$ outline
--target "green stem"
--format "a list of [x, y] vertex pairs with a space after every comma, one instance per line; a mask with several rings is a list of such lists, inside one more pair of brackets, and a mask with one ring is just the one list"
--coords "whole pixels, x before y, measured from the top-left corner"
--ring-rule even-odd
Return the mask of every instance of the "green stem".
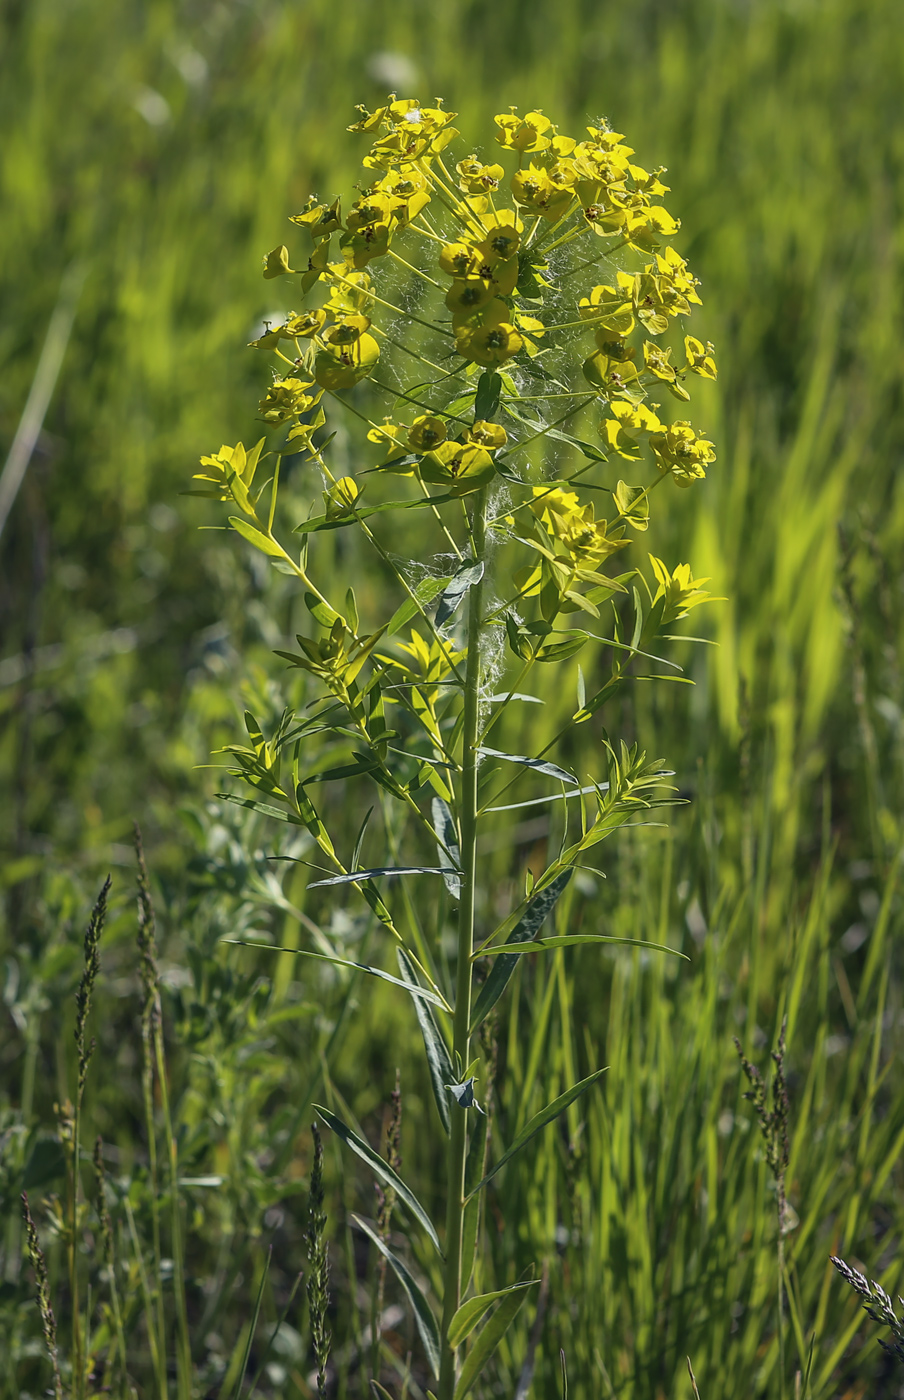
[[171, 1244], [173, 1263], [173, 1282], [177, 1319], [177, 1391], [179, 1400], [191, 1400], [191, 1353], [185, 1289], [185, 1267], [178, 1166], [178, 1152], [170, 1107], [161, 1018], [159, 1013], [154, 1028], [154, 1049], [163, 1113], [170, 1182]]
[[[453, 1030], [453, 1059], [464, 1073], [469, 1063], [469, 1029], [471, 1010], [472, 953], [474, 938], [477, 858], [478, 796], [479, 691], [481, 660], [481, 614], [483, 593], [482, 580], [470, 589], [468, 609], [468, 644], [464, 702], [460, 822], [462, 877], [459, 917], [455, 1008]], [[456, 1379], [456, 1350], [448, 1342], [449, 1325], [462, 1300], [462, 1244], [467, 1146], [467, 1111], [453, 1104], [448, 1160], [445, 1281], [441, 1341], [441, 1367], [438, 1400], [452, 1400]], [[485, 556], [487, 492], [485, 486], [476, 495], [473, 523], [474, 556], [479, 562]]]

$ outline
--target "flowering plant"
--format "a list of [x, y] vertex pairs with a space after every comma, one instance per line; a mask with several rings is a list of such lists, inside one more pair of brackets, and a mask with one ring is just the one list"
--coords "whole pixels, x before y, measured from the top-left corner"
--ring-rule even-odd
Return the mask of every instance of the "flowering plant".
[[[686, 564], [617, 571], [618, 556], [649, 524], [652, 491], [667, 478], [683, 489], [702, 479], [716, 456], [711, 442], [685, 418], [674, 420], [649, 395], [663, 390], [685, 409], [693, 376], [716, 378], [713, 347], [685, 334], [681, 350], [661, 341], [700, 301], [697, 282], [671, 242], [679, 226], [660, 202], [668, 188], [602, 120], [587, 127], [583, 140], [561, 134], [544, 113], [497, 115], [495, 140], [512, 169], [472, 154], [453, 162], [454, 113], [396, 97], [349, 128], [373, 141], [363, 161], [367, 181], [349, 207], [312, 200], [293, 219], [307, 245], [300, 256], [281, 244], [264, 261], [264, 277], [297, 276], [311, 306], [267, 325], [253, 346], [274, 353], [279, 365], [259, 407], [266, 434], [249, 450], [240, 443], [202, 458], [198, 492], [229, 503], [232, 528], [300, 585], [313, 626], [279, 656], [313, 678], [315, 702], [303, 716], [288, 708], [270, 736], [248, 715], [249, 744], [229, 746], [233, 770], [255, 794], [231, 799], [307, 830], [327, 873], [314, 885], [354, 887], [394, 946], [396, 967], [367, 966], [410, 994], [424, 1040], [440, 1128], [449, 1138], [445, 1228], [440, 1232], [406, 1181], [329, 1109], [317, 1112], [408, 1210], [433, 1244], [432, 1299], [387, 1244], [386, 1232], [358, 1222], [396, 1273], [411, 1303], [440, 1400], [463, 1400], [529, 1292], [530, 1279], [504, 1290], [467, 1297], [479, 1252], [481, 1196], [487, 1183], [522, 1146], [599, 1078], [597, 1069], [539, 1112], [491, 1162], [480, 1100], [486, 1070], [473, 1038], [506, 989], [521, 955], [584, 943], [625, 942], [596, 935], [540, 932], [586, 852], [640, 813], [669, 801], [663, 764], [603, 734], [606, 773], [576, 772], [551, 758], [570, 729], [588, 724], [631, 675], [634, 661], [677, 667], [654, 651], [680, 619], [709, 596]], [[478, 835], [497, 814], [545, 803], [562, 815], [562, 843], [541, 871], [526, 874], [523, 896], [496, 926], [478, 888]], [[314, 801], [312, 785], [325, 780], [368, 781], [408, 819], [409, 864], [365, 862], [366, 818], [350, 858], [343, 858]], [[562, 728], [539, 754], [515, 754], [503, 746], [506, 717], [538, 665], [560, 666], [584, 649], [609, 656], [608, 674], [588, 689], [579, 667], [575, 702]], [[325, 532], [354, 529], [389, 569], [399, 593], [393, 613], [365, 632], [355, 595], [318, 571], [318, 541]], [[281, 466], [301, 460], [323, 475], [323, 509], [295, 526], [296, 548], [275, 531]], [[440, 567], [419, 577], [387, 548], [384, 517], [418, 512], [435, 536]], [[354, 472], [336, 473], [326, 405], [361, 424]], [[434, 876], [439, 903], [429, 921], [412, 917], [388, 879]], [[520, 777], [556, 790], [501, 806], [498, 798]], [[424, 929], [456, 923], [454, 953]], [[595, 420], [595, 440], [575, 434], [574, 420]], [[339, 761], [323, 769], [324, 744]]]

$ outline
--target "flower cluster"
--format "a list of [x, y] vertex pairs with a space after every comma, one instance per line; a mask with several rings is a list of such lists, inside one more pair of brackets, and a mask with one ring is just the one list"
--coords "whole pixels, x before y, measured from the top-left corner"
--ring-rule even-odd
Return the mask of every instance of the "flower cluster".
[[[473, 153], [452, 164], [445, 152], [458, 133], [439, 99], [430, 107], [394, 97], [373, 113], [364, 110], [349, 130], [375, 138], [362, 163], [371, 178], [344, 215], [340, 201], [311, 201], [291, 220], [309, 239], [308, 258], [300, 271], [302, 293], [324, 288], [320, 306], [290, 315], [251, 344], [275, 351], [284, 365], [260, 404], [263, 423], [310, 441], [312, 415], [324, 390], [333, 395], [373, 375], [387, 330], [372, 322], [379, 309], [431, 330], [443, 347], [437, 354], [460, 364], [466, 378], [484, 371], [501, 377], [501, 391], [473, 426], [435, 402], [412, 400], [425, 410], [408, 422], [371, 423], [368, 438], [384, 448], [380, 470], [417, 475], [422, 482], [465, 494], [487, 483], [516, 446], [493, 418], [515, 410], [519, 391], [510, 374], [523, 364], [561, 390], [551, 370], [577, 330], [590, 331], [595, 342], [581, 365], [588, 397], [574, 393], [575, 412], [598, 400], [601, 456], [639, 461], [648, 448], [660, 472], [685, 486], [702, 477], [715, 456], [712, 444], [687, 421], [669, 422], [647, 395], [658, 385], [681, 402], [688, 401], [687, 377], [716, 378], [713, 347], [685, 334], [683, 356], [659, 340], [700, 302], [697, 280], [669, 241], [680, 227], [660, 201], [668, 191], [660, 176], [634, 163], [632, 148], [603, 122], [587, 127], [582, 141], [560, 133], [544, 113], [511, 111], [495, 118], [497, 145], [518, 163], [506, 180], [505, 167]], [[386, 257], [441, 295], [442, 303], [421, 317], [376, 292], [371, 264]], [[287, 247], [279, 246], [264, 259], [266, 278], [294, 273]], [[573, 290], [572, 277], [599, 262], [609, 262], [611, 279]], [[612, 262], [618, 251], [641, 262], [633, 268]], [[587, 236], [594, 255], [580, 253]]]

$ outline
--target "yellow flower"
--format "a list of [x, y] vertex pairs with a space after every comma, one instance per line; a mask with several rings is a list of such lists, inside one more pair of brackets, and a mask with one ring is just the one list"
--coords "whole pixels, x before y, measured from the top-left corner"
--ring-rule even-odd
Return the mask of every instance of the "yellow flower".
[[501, 262], [505, 262], [513, 258], [519, 251], [523, 224], [512, 211], [504, 210], [495, 215], [485, 226], [486, 234], [479, 248], [483, 261], [492, 267]]
[[713, 380], [717, 379], [717, 368], [714, 356], [714, 348], [712, 344], [707, 342], [705, 347], [699, 340], [691, 336], [685, 338], [686, 369], [705, 378]]
[[412, 452], [425, 452], [442, 444], [447, 439], [447, 431], [444, 422], [439, 418], [433, 415], [422, 415], [414, 420], [408, 434], [408, 445]]
[[516, 150], [522, 153], [541, 151], [548, 149], [551, 143], [550, 136], [546, 135], [552, 125], [551, 121], [540, 112], [529, 112], [523, 119], [517, 116], [514, 106], [508, 114], [496, 115], [494, 120], [499, 129], [496, 141], [505, 148]]
[[524, 341], [508, 318], [511, 313], [505, 303], [497, 299], [487, 305], [479, 324], [470, 322], [455, 329], [456, 351], [467, 359], [485, 366], [500, 364], [511, 358], [521, 350]]
[[311, 338], [320, 332], [326, 320], [326, 312], [322, 310], [314, 310], [298, 314], [291, 312], [283, 329], [286, 338]]
[[275, 379], [269, 388], [265, 398], [260, 401], [261, 420], [269, 424], [281, 424], [305, 412], [317, 402], [319, 395], [311, 396], [308, 391], [313, 388], [313, 384], [294, 377]]
[[373, 224], [387, 222], [391, 215], [392, 201], [388, 195], [375, 189], [365, 192], [353, 205], [347, 217], [346, 226], [349, 232], [357, 232]]
[[635, 323], [633, 300], [634, 296], [635, 277], [619, 271], [616, 275], [616, 286], [604, 284], [593, 288], [589, 297], [580, 299], [578, 310], [582, 319], [595, 322], [606, 331], [621, 336], [629, 334]]
[[670, 363], [671, 349], [664, 349], [647, 340], [643, 347], [644, 359], [646, 368], [659, 379], [666, 383], [671, 393], [677, 398], [687, 402], [691, 396], [679, 383], [679, 370]]
[[364, 269], [372, 259], [384, 255], [388, 250], [391, 232], [388, 224], [381, 222], [375, 222], [365, 226], [354, 232], [346, 234], [340, 241], [340, 247], [348, 263], [356, 269]]
[[511, 186], [514, 198], [518, 204], [550, 221], [557, 221], [568, 208], [574, 196], [569, 184], [559, 183], [545, 167], [532, 163], [512, 176]]
[[485, 448], [479, 445], [447, 440], [425, 456], [420, 464], [419, 473], [423, 481], [432, 484], [449, 486], [453, 495], [463, 495], [478, 489], [494, 477], [495, 471], [492, 458]]
[[341, 212], [340, 201], [338, 197], [331, 205], [320, 204], [311, 198], [300, 213], [290, 217], [290, 221], [306, 229], [315, 241], [327, 236], [341, 227]]
[[471, 427], [466, 430], [469, 441], [476, 443], [490, 450], [496, 450], [504, 446], [509, 438], [506, 431], [501, 425], [483, 420], [477, 420]]
[[486, 165], [480, 162], [475, 153], [468, 158], [457, 163], [456, 170], [459, 176], [459, 188], [468, 193], [473, 194], [497, 189], [505, 171], [501, 165]]
[[465, 279], [477, 275], [483, 260], [479, 249], [473, 244], [459, 241], [445, 245], [441, 250], [439, 257], [440, 268], [449, 275], [459, 279]]
[[316, 382], [325, 389], [334, 390], [351, 387], [372, 372], [379, 358], [380, 351], [377, 341], [367, 333], [357, 333], [352, 340], [335, 339], [335, 331], [330, 343], [317, 353], [314, 370]]
[[660, 470], [670, 472], [678, 485], [684, 487], [689, 486], [694, 481], [705, 477], [705, 466], [717, 459], [712, 443], [697, 435], [689, 422], [681, 420], [661, 429], [650, 438], [650, 445], [657, 457]]
[[623, 527], [618, 526], [613, 536], [608, 534], [608, 521], [595, 521], [592, 503], [581, 507], [577, 494], [556, 488], [534, 487], [531, 509], [550, 535], [562, 545], [575, 564], [597, 563], [628, 543], [622, 539]]
[[643, 403], [636, 404], [629, 399], [616, 399], [609, 404], [611, 417], [603, 420], [599, 426], [600, 433], [608, 448], [627, 460], [637, 460], [640, 456], [639, 440], [642, 434], [662, 432], [663, 425], [656, 414]]
[[473, 278], [466, 281], [454, 281], [445, 299], [446, 306], [458, 317], [467, 317], [486, 306], [494, 297], [493, 283], [489, 279]]

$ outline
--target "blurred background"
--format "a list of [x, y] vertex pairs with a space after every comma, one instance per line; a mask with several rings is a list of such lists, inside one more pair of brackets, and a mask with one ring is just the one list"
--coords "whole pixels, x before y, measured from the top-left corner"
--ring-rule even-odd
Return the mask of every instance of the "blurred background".
[[[0, 1040], [4, 1112], [48, 1112], [62, 1075], [46, 1012], [75, 985], [79, 935], [99, 878], [112, 867], [117, 914], [110, 1028], [128, 1025], [132, 821], [140, 821], [158, 888], [178, 1016], [213, 1003], [212, 982], [180, 973], [189, 945], [228, 975], [214, 942], [261, 893], [246, 853], [266, 833], [235, 833], [212, 800], [211, 750], [240, 738], [240, 710], [249, 697], [278, 710], [274, 579], [231, 537], [197, 529], [222, 523], [211, 504], [182, 497], [199, 455], [254, 434], [253, 415], [268, 368], [246, 345], [274, 304], [260, 256], [292, 233], [286, 221], [312, 192], [331, 198], [358, 179], [361, 139], [343, 134], [359, 101], [372, 108], [389, 92], [446, 100], [469, 148], [488, 143], [494, 112], [540, 107], [569, 132], [603, 114], [649, 167], [668, 166], [669, 207], [683, 222], [676, 244], [701, 280], [704, 305], [691, 330], [716, 345], [721, 377], [695, 397], [694, 417], [718, 446], [718, 460], [701, 489], [672, 495], [649, 547], [672, 563], [685, 558], [728, 600], [693, 617], [713, 642], [691, 659], [696, 686], [627, 702], [620, 723], [666, 757], [691, 804], [644, 853], [625, 839], [605, 897], [609, 916], [700, 956], [660, 990], [672, 1042], [650, 1029], [652, 984], [636, 973], [634, 1107], [610, 1101], [597, 1147], [603, 1158], [653, 1102], [698, 1101], [707, 1165], [684, 1164], [688, 1202], [716, 1189], [731, 1155], [739, 1091], [730, 1035], [765, 1056], [788, 998], [798, 1026], [790, 1048], [812, 1133], [838, 1133], [801, 1172], [792, 1200], [813, 1222], [798, 1258], [803, 1355], [819, 1330], [813, 1394], [896, 1394], [874, 1346], [854, 1361], [855, 1310], [826, 1273], [829, 1248], [848, 1248], [873, 1269], [894, 1270], [903, 1213], [893, 1147], [902, 1122], [898, 863], [904, 832], [902, 259], [904, 39], [896, 0], [446, 0], [440, 5], [384, 0], [2, 0], [0, 29], [0, 456], [12, 446], [55, 309], [75, 312], [57, 384], [0, 542], [0, 869], [6, 985]], [[627, 1245], [604, 1266], [635, 1301], [613, 1300], [592, 1345], [573, 1340], [578, 1394], [688, 1395], [683, 1356], [693, 1348], [702, 1396], [776, 1393], [774, 1321], [747, 1322], [713, 1259], [738, 1260], [752, 1227], [742, 1212], [680, 1251], [694, 1282], [656, 1274], [683, 1226], [662, 1207], [659, 1255]], [[400, 1051], [388, 1023], [362, 1019], [335, 1073], [353, 1084], [355, 1054], [375, 1055], [372, 1088], [355, 1087], [362, 1117], [387, 1101]], [[606, 1043], [623, 965], [616, 958], [575, 1004], [575, 1044]], [[648, 1168], [625, 1148], [626, 1200], [657, 1179], [653, 1127]], [[565, 1321], [537, 1364], [550, 1387]], [[875, 1153], [861, 1114], [863, 1098], [885, 1137]], [[750, 1132], [744, 1172], [766, 1190]], [[252, 1240], [257, 1203], [233, 1204]], [[713, 1040], [692, 1052], [702, 1014]], [[334, 1026], [310, 1028], [320, 1048]]]

